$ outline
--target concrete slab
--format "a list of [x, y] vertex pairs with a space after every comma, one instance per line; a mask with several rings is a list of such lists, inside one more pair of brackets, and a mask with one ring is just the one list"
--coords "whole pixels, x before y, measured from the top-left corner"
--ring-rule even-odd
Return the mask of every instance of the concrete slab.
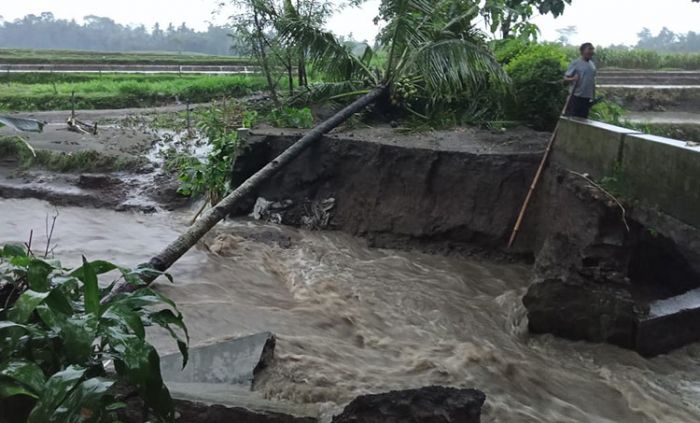
[[308, 418], [299, 421], [314, 421], [319, 412], [316, 406], [295, 404], [287, 401], [265, 399], [261, 393], [252, 391], [254, 380], [259, 371], [268, 365], [273, 356], [275, 344], [275, 336], [268, 331], [247, 336], [223, 341], [209, 345], [192, 347], [189, 351], [189, 362], [185, 370], [181, 369], [182, 361], [179, 352], [161, 357], [161, 370], [164, 381], [175, 399], [208, 404], [216, 404], [232, 407], [242, 408], [260, 413], [278, 413], [291, 417], [286, 420], [268, 420], [272, 421], [296, 421], [293, 416]]
[[623, 140], [627, 135], [640, 133], [636, 131], [590, 120], [574, 118], [562, 118], [559, 124], [559, 128], [552, 154], [552, 160], [558, 164], [573, 171], [590, 174], [597, 179], [612, 175], [621, 152]]
[[690, 147], [684, 142], [652, 135], [632, 134], [625, 137], [622, 159], [623, 178], [630, 191], [628, 195], [652, 207], [657, 207], [663, 212], [695, 227], [700, 227], [700, 147]]
[[161, 358], [161, 371], [165, 384], [174, 383], [219, 384], [234, 385], [244, 388], [251, 389], [255, 374], [260, 369], [266, 366], [268, 361], [272, 358], [275, 344], [275, 337], [270, 332], [263, 332], [252, 335], [205, 346], [196, 347], [189, 349], [189, 362], [185, 369], [181, 369], [181, 357], [179, 353], [167, 355]]
[[700, 341], [700, 289], [695, 289], [678, 296], [652, 302], [649, 306], [649, 314], [637, 323], [637, 334], [636, 349], [641, 355], [650, 356], [661, 354], [694, 342]]

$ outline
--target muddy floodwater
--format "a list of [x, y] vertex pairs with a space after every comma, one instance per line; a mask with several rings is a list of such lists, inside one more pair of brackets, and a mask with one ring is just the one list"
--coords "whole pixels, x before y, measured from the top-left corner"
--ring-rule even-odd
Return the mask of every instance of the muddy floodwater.
[[[184, 312], [193, 345], [260, 331], [271, 331], [277, 335], [276, 360], [256, 387], [264, 397], [310, 405], [323, 416], [329, 416], [358, 394], [437, 384], [479, 388], [487, 394], [482, 422], [700, 422], [700, 345], [693, 345], [650, 360], [614, 346], [565, 341], [548, 336], [528, 336], [525, 311], [520, 301], [530, 278], [529, 266], [367, 248], [362, 240], [334, 232], [311, 232], [245, 221], [229, 221], [217, 227], [204, 243], [186, 255], [172, 270], [176, 284], [158, 283], [158, 288], [173, 298]], [[43, 243], [46, 216], [59, 212], [55, 233], [56, 254], [70, 264], [77, 264], [81, 254], [132, 266], [144, 261], [184, 230], [189, 213], [160, 213], [149, 215], [80, 208], [56, 208], [37, 200], [4, 200], [0, 200], [0, 241], [26, 241], [33, 227], [35, 245]], [[175, 345], [157, 333], [152, 340], [163, 352], [172, 351]], [[254, 239], [240, 234], [252, 234], [251, 226], [267, 236]]]

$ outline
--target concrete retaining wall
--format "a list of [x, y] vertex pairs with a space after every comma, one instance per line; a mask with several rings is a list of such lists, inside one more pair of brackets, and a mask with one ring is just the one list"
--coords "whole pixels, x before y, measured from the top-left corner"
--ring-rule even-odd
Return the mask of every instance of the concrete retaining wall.
[[644, 134], [636, 131], [587, 120], [562, 118], [555, 146], [552, 155], [552, 161], [566, 168], [582, 173], [586, 173], [599, 180], [607, 176], [616, 176], [624, 186], [626, 195], [677, 219], [696, 227], [700, 227], [700, 147], [688, 146], [686, 142]]

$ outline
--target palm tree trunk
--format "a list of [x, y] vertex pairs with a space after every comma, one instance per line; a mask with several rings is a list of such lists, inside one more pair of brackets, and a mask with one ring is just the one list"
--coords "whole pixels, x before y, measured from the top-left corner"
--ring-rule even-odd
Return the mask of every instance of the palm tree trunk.
[[256, 33], [255, 37], [257, 42], [257, 47], [262, 69], [267, 81], [268, 89], [272, 100], [276, 107], [280, 108], [280, 103], [277, 94], [275, 84], [273, 80], [271, 70], [265, 50], [265, 46], [263, 40], [265, 36], [262, 29], [258, 16], [258, 12], [256, 10], [253, 15], [256, 29]]
[[[261, 184], [294, 159], [308, 147], [328, 132], [340, 125], [352, 116], [374, 102], [387, 92], [387, 86], [382, 85], [375, 88], [338, 112], [330, 118], [314, 128], [239, 186], [216, 205], [209, 209], [206, 213], [175, 240], [156, 256], [150, 259], [148, 267], [163, 272], [169, 268], [193, 246], [214, 226], [227, 215], [234, 206], [255, 191]], [[104, 302], [118, 293], [133, 291], [137, 287], [129, 284], [120, 284], [102, 301]], [[157, 275], [151, 274], [143, 278], [146, 284], [151, 283]]]

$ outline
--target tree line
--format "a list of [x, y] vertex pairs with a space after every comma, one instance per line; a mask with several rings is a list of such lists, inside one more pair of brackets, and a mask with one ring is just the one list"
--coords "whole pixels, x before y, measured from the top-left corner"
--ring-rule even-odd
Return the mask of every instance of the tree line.
[[82, 24], [74, 20], [56, 19], [52, 13], [44, 12], [37, 16], [32, 14], [13, 21], [4, 21], [0, 15], [0, 48], [57, 49], [70, 49], [96, 51], [156, 51], [193, 52], [220, 55], [241, 55], [246, 53], [246, 48], [236, 41], [231, 28], [224, 26], [209, 26], [206, 31], [196, 31], [183, 23], [177, 27], [171, 23], [164, 29], [158, 24], [148, 30], [144, 25], [134, 26], [122, 25], [107, 17], [91, 15], [84, 17]]
[[639, 49], [650, 50], [662, 52], [678, 52], [683, 53], [700, 52], [700, 34], [690, 30], [687, 34], [680, 33], [676, 33], [665, 27], [655, 36], [648, 28], [644, 28], [638, 35], [639, 40], [636, 46]]

